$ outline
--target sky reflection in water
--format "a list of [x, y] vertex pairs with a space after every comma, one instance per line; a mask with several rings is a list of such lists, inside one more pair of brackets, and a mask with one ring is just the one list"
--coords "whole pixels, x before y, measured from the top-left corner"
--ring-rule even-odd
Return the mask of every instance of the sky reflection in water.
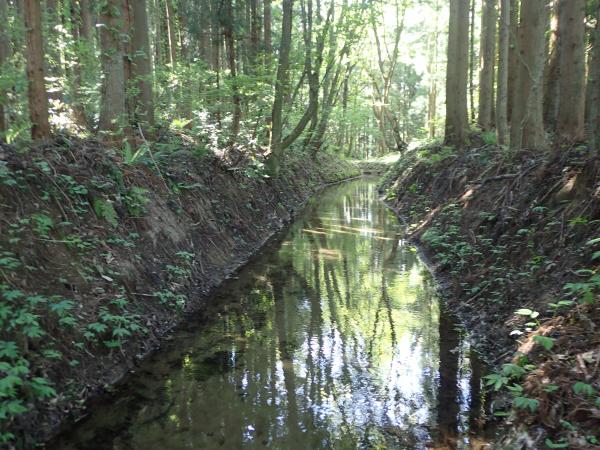
[[123, 449], [272, 448], [284, 449], [425, 448], [477, 448], [481, 413], [480, 366], [476, 358], [469, 358], [469, 346], [440, 307], [425, 269], [412, 248], [402, 241], [401, 227], [391, 212], [378, 200], [374, 181], [362, 179], [330, 188], [317, 197], [282, 240], [270, 246], [262, 257], [239, 274], [239, 279], [226, 284], [213, 298], [201, 323], [194, 323], [177, 333], [171, 342], [142, 366], [137, 375], [125, 384], [110, 403], [97, 407], [91, 418], [57, 443], [57, 448]]

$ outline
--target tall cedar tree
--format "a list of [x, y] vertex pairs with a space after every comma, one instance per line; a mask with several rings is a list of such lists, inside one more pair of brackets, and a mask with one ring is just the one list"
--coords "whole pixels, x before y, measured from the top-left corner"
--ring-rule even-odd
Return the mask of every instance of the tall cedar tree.
[[550, 9], [550, 32], [548, 40], [549, 51], [544, 71], [544, 96], [543, 105], [544, 125], [550, 129], [554, 129], [556, 125], [559, 95], [559, 65], [560, 43], [558, 25], [558, 13], [561, 2], [558, 0], [554, 0], [549, 5]]
[[[9, 58], [10, 52], [10, 45], [11, 41], [8, 26], [4, 26], [0, 28], [0, 72], [2, 71]], [[4, 142], [4, 135], [7, 130], [6, 105], [6, 98], [7, 92], [3, 88], [0, 92], [0, 142]], [[8, 24], [8, 0], [0, 0], [0, 23]]]
[[272, 50], [272, 46], [271, 29], [272, 29], [271, 22], [271, 17], [272, 13], [271, 8], [271, 0], [263, 0], [263, 20], [264, 24], [263, 28], [264, 32], [264, 49], [268, 59], [271, 54]]
[[137, 88], [135, 112], [135, 118], [140, 124], [154, 125], [154, 112], [152, 86], [152, 67], [148, 20], [146, 0], [130, 0], [132, 5], [133, 19], [132, 50], [132, 74]]
[[469, 26], [469, 0], [450, 0], [449, 34], [448, 39], [448, 54], [446, 88], [446, 108], [445, 143], [461, 147], [467, 143], [468, 137], [467, 94], [468, 68]]
[[34, 139], [47, 139], [51, 134], [49, 122], [48, 99], [45, 83], [44, 68], [44, 56], [42, 32], [41, 7], [41, 2], [37, 0], [24, 0], [23, 4], [26, 30], [26, 46], [28, 91], [28, 97], [29, 111], [31, 123], [31, 137]]
[[520, 20], [518, 32], [518, 50], [519, 54], [517, 76], [513, 100], [513, 108], [511, 122], [511, 135], [510, 142], [512, 148], [526, 148], [539, 149], [545, 146], [542, 103], [543, 99], [543, 72], [545, 56], [545, 0], [529, 0], [521, 2]]
[[584, 25], [586, 0], [562, 0], [559, 12], [559, 33], [561, 42], [560, 61], [559, 101], [557, 123], [557, 131], [561, 139], [570, 142], [580, 141], [584, 139], [585, 85], [585, 30]]
[[282, 0], [282, 4], [283, 12], [281, 37], [275, 89], [275, 95], [272, 109], [271, 128], [271, 155], [269, 156], [267, 166], [269, 171], [273, 176], [278, 173], [282, 156], [282, 150], [281, 145], [282, 141], [283, 111], [283, 107], [284, 99], [287, 94], [289, 81], [289, 64], [291, 45], [293, 0]]
[[510, 9], [510, 0], [501, 0], [500, 5], [499, 38], [497, 90], [496, 109], [496, 122], [498, 143], [505, 146], [508, 142], [508, 121], [507, 116], [508, 94], [508, 74], [509, 52], [509, 39], [511, 12]]
[[102, 72], [101, 105], [99, 127], [100, 131], [117, 131], [123, 126], [126, 113], [125, 78], [124, 53], [122, 36], [123, 30], [123, 0], [107, 0], [104, 4], [99, 19]]
[[484, 131], [489, 131], [492, 127], [493, 95], [493, 88], [495, 61], [496, 23], [496, 9], [494, 0], [483, 0], [483, 5], [481, 19], [480, 61], [478, 126]]
[[509, 31], [509, 52], [508, 75], [508, 81], [507, 118], [509, 123], [511, 123], [513, 106], [514, 93], [516, 89], [517, 82], [518, 66], [518, 27], [520, 3], [519, 0], [510, 0], [510, 14], [511, 12]]

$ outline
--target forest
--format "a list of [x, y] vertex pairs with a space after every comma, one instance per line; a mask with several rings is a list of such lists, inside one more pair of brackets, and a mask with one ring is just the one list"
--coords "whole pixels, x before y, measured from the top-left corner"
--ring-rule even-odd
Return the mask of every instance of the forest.
[[600, 78], [600, 0], [32, 0], [0, 0], [0, 448], [231, 448], [600, 449]]

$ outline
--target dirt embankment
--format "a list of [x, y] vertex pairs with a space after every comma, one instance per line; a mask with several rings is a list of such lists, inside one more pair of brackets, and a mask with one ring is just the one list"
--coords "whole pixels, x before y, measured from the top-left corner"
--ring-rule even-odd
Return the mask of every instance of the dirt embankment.
[[252, 255], [269, 237], [282, 228], [317, 190], [327, 184], [357, 175], [356, 168], [329, 155], [320, 155], [317, 162], [301, 154], [291, 155], [276, 182], [264, 176], [259, 164], [229, 165], [212, 156], [195, 157], [192, 150], [181, 150], [164, 155], [145, 155], [145, 164], [125, 164], [122, 158], [98, 143], [62, 140], [21, 154], [7, 146], [0, 147], [0, 443], [28, 448], [52, 435], [66, 415], [77, 415], [86, 401], [134, 369], [138, 360], [158, 346], [161, 338], [187, 314], [201, 307], [207, 294]]
[[461, 318], [497, 371], [488, 378], [490, 386], [506, 392], [513, 405], [508, 421], [511, 432], [498, 448], [599, 448], [600, 434], [600, 312], [598, 306], [600, 283], [600, 159], [585, 147], [557, 148], [552, 155], [525, 151], [514, 154], [496, 146], [481, 143], [461, 152], [439, 145], [416, 150], [402, 160], [387, 174], [382, 186], [388, 202], [411, 224], [411, 236], [422, 245], [445, 284], [447, 302]]

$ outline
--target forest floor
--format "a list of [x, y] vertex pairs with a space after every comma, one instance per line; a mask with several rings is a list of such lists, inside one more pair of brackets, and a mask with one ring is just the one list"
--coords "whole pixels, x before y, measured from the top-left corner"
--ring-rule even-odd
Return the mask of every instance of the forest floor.
[[300, 152], [291, 152], [276, 181], [265, 176], [260, 163], [238, 155], [233, 161], [211, 155], [196, 155], [194, 147], [156, 143], [132, 164], [133, 155], [125, 157], [98, 142], [60, 138], [39, 148], [21, 149], [0, 145], [0, 375], [0, 444], [29, 448], [55, 434], [67, 416], [76, 419], [84, 414], [86, 400], [104, 392], [136, 367], [137, 362], [160, 345], [160, 340], [189, 314], [201, 307], [209, 292], [242, 265], [271, 236], [289, 222], [311, 195], [327, 184], [358, 175], [356, 167], [324, 153], [315, 161]]
[[483, 142], [485, 136], [473, 136], [471, 148], [458, 152], [449, 147], [434, 145], [412, 151], [389, 171], [381, 186], [388, 202], [410, 225], [411, 236], [424, 248], [443, 284], [445, 299], [472, 333], [482, 353], [496, 371], [487, 377], [489, 387], [503, 392], [494, 403], [495, 415], [506, 416], [503, 427], [507, 432], [498, 447], [503, 449], [534, 448], [600, 448], [600, 311], [599, 304], [600, 283], [600, 159], [584, 146], [554, 149], [553, 155], [526, 151], [512, 153], [498, 146]]

